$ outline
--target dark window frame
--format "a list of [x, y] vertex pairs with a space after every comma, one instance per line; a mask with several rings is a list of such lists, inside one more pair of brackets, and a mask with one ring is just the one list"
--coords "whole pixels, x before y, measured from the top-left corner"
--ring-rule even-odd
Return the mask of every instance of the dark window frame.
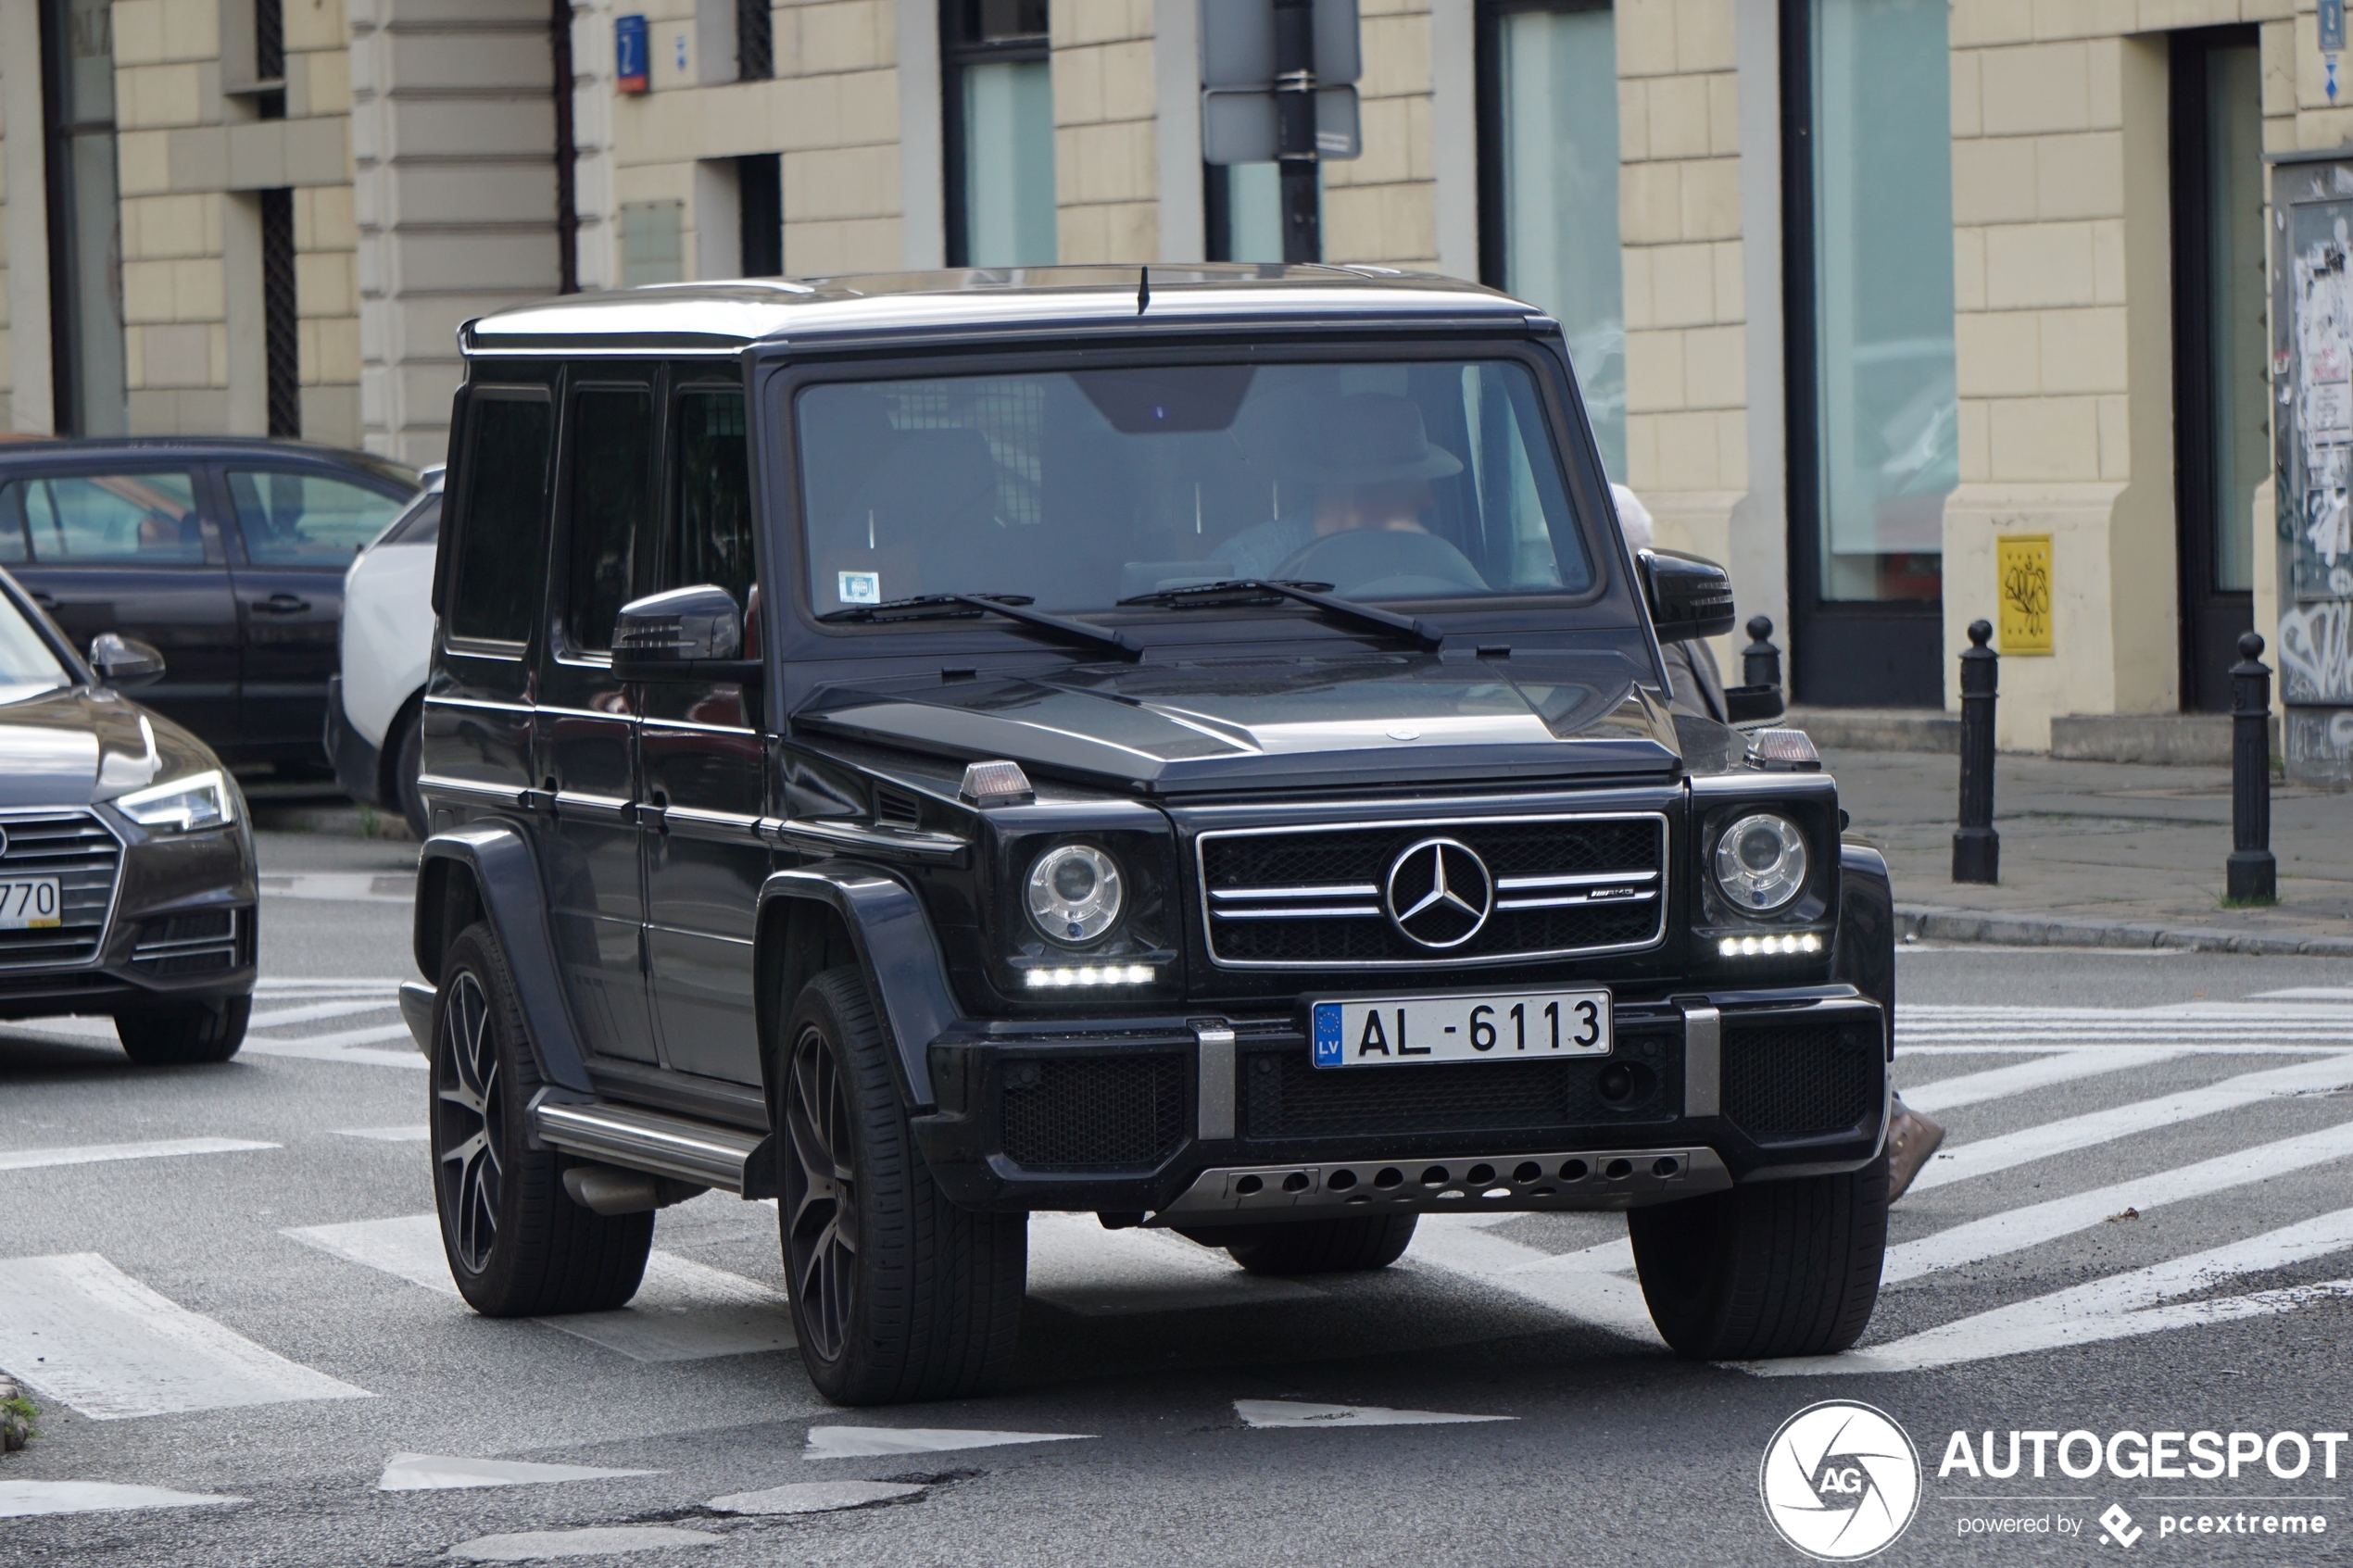
[[1514, 13], [1615, 11], [1614, 0], [1478, 0], [1474, 19], [1474, 72], [1479, 282], [1490, 287], [1507, 290], [1508, 194], [1504, 187], [1504, 97], [1502, 76], [1502, 18]]
[[[946, 266], [956, 268], [969, 266], [968, 196], [963, 185], [967, 148], [963, 130], [963, 72], [969, 65], [1051, 61], [1051, 38], [1048, 31], [983, 37], [980, 10], [993, 0], [940, 0], [940, 81], [942, 107], [943, 203]], [[1021, 4], [1024, 0], [997, 0], [1000, 3]]]
[[444, 493], [443, 539], [457, 547], [438, 550], [434, 604], [444, 628], [443, 644], [449, 653], [522, 661], [530, 652], [533, 628], [544, 623], [544, 614], [526, 618], [523, 640], [471, 636], [456, 630], [466, 542], [475, 523], [470, 509], [477, 465], [483, 405], [493, 403], [537, 404], [547, 411], [548, 429], [539, 478], [539, 544], [541, 570], [535, 589], [539, 611], [545, 610], [548, 595], [547, 579], [555, 556], [551, 538], [554, 476], [563, 433], [558, 425], [557, 375], [550, 373], [547, 379], [472, 383], [461, 388], [457, 410], [462, 445], [461, 461], [453, 463]]
[[644, 397], [648, 435], [647, 474], [639, 538], [632, 550], [629, 583], [621, 602], [624, 604], [648, 591], [647, 562], [658, 554], [665, 529], [659, 483], [665, 441], [661, 376], [658, 368], [626, 370], [615, 367], [593, 364], [569, 367], [563, 379], [560, 424], [555, 442], [555, 492], [550, 511], [543, 620], [552, 658], [564, 664], [601, 665], [610, 663], [610, 649], [591, 647], [576, 639], [571, 625], [574, 583], [573, 553], [578, 500], [576, 466], [581, 451], [581, 398], [597, 394], [626, 394]]
[[[61, 110], [68, 98], [65, 26], [71, 0], [39, 0], [40, 64], [51, 333], [52, 423], [57, 434], [85, 435], [79, 418], [80, 381], [76, 357], [80, 343], [76, 310], [83, 280], [75, 266], [72, 147], [77, 136], [103, 133], [111, 137], [119, 133], [119, 119], [70, 119]], [[117, 186], [117, 221], [120, 225], [120, 190]]]
[[736, 0], [736, 81], [740, 82], [769, 80], [774, 77], [774, 16], [770, 0]]

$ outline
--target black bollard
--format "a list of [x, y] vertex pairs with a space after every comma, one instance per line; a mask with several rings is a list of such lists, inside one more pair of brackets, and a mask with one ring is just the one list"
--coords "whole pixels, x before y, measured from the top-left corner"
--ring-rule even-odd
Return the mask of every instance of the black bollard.
[[1761, 615], [1751, 618], [1745, 625], [1752, 641], [1743, 652], [1743, 684], [1749, 686], [1781, 686], [1780, 649], [1769, 641], [1773, 627], [1769, 619]]
[[2259, 660], [2266, 642], [2251, 630], [2237, 640], [2241, 661], [2231, 669], [2233, 699], [2233, 849], [2227, 860], [2226, 887], [2230, 902], [2276, 902], [2276, 860], [2269, 847], [2270, 768], [2269, 744], [2270, 670]]
[[1987, 646], [1994, 632], [1988, 621], [1979, 619], [1967, 629], [1971, 646], [1959, 657], [1962, 702], [1959, 781], [1959, 825], [1953, 836], [1953, 882], [1993, 884], [1999, 881], [1999, 838], [1993, 827], [1995, 698], [1999, 656]]

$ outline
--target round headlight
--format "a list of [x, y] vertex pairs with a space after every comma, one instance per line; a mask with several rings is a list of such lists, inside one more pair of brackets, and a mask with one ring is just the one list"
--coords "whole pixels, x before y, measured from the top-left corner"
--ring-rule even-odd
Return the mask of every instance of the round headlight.
[[1107, 854], [1088, 845], [1063, 845], [1045, 853], [1034, 863], [1027, 879], [1026, 904], [1034, 923], [1045, 935], [1060, 943], [1074, 944], [1088, 942], [1103, 935], [1117, 920], [1124, 900], [1119, 867]]
[[1809, 861], [1803, 835], [1794, 824], [1776, 814], [1755, 814], [1736, 820], [1718, 838], [1715, 855], [1715, 877], [1725, 897], [1738, 908], [1750, 912], [1770, 911], [1790, 903], [1804, 887]]

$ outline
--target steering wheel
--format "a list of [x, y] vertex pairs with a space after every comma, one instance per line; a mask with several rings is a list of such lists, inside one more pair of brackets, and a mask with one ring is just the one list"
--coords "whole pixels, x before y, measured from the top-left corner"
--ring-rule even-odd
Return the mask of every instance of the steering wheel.
[[1278, 578], [1331, 582], [1337, 594], [1350, 598], [1444, 596], [1491, 591], [1470, 559], [1444, 539], [1418, 532], [1356, 529], [1323, 536], [1292, 555], [1269, 575]]

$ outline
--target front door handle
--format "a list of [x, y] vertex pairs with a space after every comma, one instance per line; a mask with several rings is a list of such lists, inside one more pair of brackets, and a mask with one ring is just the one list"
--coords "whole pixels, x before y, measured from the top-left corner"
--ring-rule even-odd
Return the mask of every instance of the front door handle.
[[277, 593], [263, 600], [252, 601], [249, 608], [257, 613], [277, 615], [303, 613], [311, 608], [310, 602], [289, 593]]

